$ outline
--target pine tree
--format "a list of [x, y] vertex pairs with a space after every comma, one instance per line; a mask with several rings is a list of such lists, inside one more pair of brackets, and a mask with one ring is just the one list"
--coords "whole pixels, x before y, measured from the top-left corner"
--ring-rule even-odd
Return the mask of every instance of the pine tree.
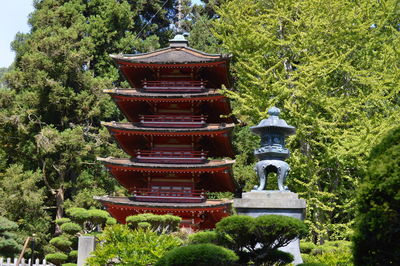
[[[214, 24], [216, 36], [222, 41], [224, 48], [234, 55], [232, 68], [236, 82], [235, 90], [226, 92], [233, 100], [235, 115], [246, 124], [253, 125], [266, 117], [268, 108], [274, 105], [282, 109], [282, 117], [297, 128], [297, 134], [289, 139], [288, 145], [292, 152], [290, 162], [292, 169], [288, 179], [291, 190], [299, 193], [308, 201], [307, 216], [314, 240], [349, 238], [354, 216], [354, 192], [366, 169], [366, 157], [371, 147], [385, 130], [399, 123], [400, 115], [398, 107], [399, 83], [399, 55], [396, 51], [400, 40], [398, 20], [400, 10], [398, 1], [330, 1], [314, 0], [296, 1], [292, 0], [274, 1], [233, 0], [224, 2], [217, 12], [220, 17]], [[240, 151], [236, 174], [240, 179], [251, 161], [251, 145], [243, 145], [247, 129], [242, 129], [238, 140]], [[255, 183], [255, 173], [250, 177], [246, 174], [249, 184]]]

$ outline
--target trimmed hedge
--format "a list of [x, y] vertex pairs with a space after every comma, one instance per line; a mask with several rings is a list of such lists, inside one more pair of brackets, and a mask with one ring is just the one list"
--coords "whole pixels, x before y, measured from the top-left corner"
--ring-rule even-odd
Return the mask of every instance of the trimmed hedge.
[[60, 228], [64, 232], [71, 235], [74, 235], [82, 230], [81, 226], [75, 223], [69, 222], [65, 222], [67, 223], [63, 223]]
[[142, 214], [131, 216], [126, 217], [126, 221], [129, 227], [133, 229], [137, 229], [139, 227], [139, 223], [145, 222], [150, 224], [151, 225], [151, 229], [157, 231], [173, 232], [178, 230], [180, 222], [181, 222], [181, 218], [176, 216], [170, 215], [158, 215], [150, 213], [144, 213], [146, 214]]
[[58, 252], [59, 253], [52, 253], [45, 256], [46, 261], [50, 262], [57, 265], [61, 265], [60, 264], [68, 259], [68, 256], [66, 254]]
[[58, 236], [60, 237], [56, 237], [52, 239], [51, 239], [49, 243], [61, 250], [66, 250], [71, 247], [72, 243], [72, 242], [65, 237], [63, 236]]
[[212, 231], [201, 231], [194, 234], [189, 235], [189, 243], [192, 244], [205, 244], [209, 243], [214, 244], [218, 244], [218, 236], [216, 232]]
[[55, 222], [57, 225], [61, 225], [65, 223], [71, 222], [72, 221], [68, 218], [59, 218], [61, 219], [56, 219]]
[[199, 266], [212, 266], [233, 265], [239, 259], [237, 255], [232, 251], [223, 247], [212, 244], [199, 244], [195, 245], [192, 245], [180, 247], [174, 249], [166, 253], [164, 257], [159, 260], [154, 266], [190, 266], [194, 265]]

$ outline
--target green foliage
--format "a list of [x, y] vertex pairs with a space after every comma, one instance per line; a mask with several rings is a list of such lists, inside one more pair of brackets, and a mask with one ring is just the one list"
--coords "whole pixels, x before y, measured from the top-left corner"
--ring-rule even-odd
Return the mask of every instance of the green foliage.
[[192, 245], [180, 247], [174, 249], [165, 254], [165, 256], [155, 265], [164, 266], [182, 266], [197, 265], [201, 266], [210, 265], [232, 265], [238, 260], [238, 256], [232, 251], [228, 249], [212, 244], [195, 244], [197, 245]]
[[357, 199], [357, 203], [356, 232], [353, 240], [354, 244], [354, 257], [356, 265], [379, 265], [400, 264], [400, 245], [398, 240], [400, 236], [400, 214], [399, 210], [400, 202], [400, 128], [399, 127], [389, 132], [382, 140], [371, 152], [369, 166], [366, 177], [359, 189]]
[[18, 225], [4, 217], [0, 216], [0, 257], [13, 257], [17, 255], [20, 251], [22, 248], [21, 241], [16, 232], [18, 228]]
[[224, 218], [216, 224], [217, 242], [222, 245], [233, 250], [240, 258], [240, 263], [248, 263], [252, 261], [259, 264], [289, 263], [294, 259], [287, 253], [277, 251], [279, 247], [286, 246], [291, 240], [305, 236], [307, 232], [307, 226], [301, 221], [291, 217], [276, 215], [263, 215], [256, 218], [243, 215], [235, 215]]
[[60, 253], [53, 253], [45, 256], [46, 261], [50, 262], [57, 265], [61, 265], [60, 264], [68, 259], [68, 256], [66, 254]]
[[160, 232], [170, 233], [178, 230], [180, 222], [181, 222], [181, 218], [176, 216], [170, 215], [157, 215], [149, 213], [144, 213], [146, 214], [141, 214], [132, 216], [128, 216], [126, 219], [127, 224], [133, 229], [135, 229], [139, 227], [139, 223], [145, 222], [150, 224], [151, 225], [151, 229]]
[[60, 228], [61, 228], [62, 231], [70, 235], [74, 235], [82, 230], [81, 226], [75, 223], [69, 222], [65, 223], [63, 223]]
[[297, 265], [301, 266], [327, 266], [327, 264], [321, 263], [302, 263]]
[[189, 244], [205, 244], [209, 243], [214, 244], [218, 244], [219, 242], [218, 235], [216, 232], [212, 231], [199, 231], [199, 232], [189, 235]]
[[165, 234], [160, 234], [150, 230], [144, 230], [140, 229], [132, 230], [127, 226], [118, 224], [107, 227], [99, 237], [100, 243], [92, 254], [94, 255], [88, 259], [89, 265], [103, 265], [108, 263], [118, 257], [119, 262], [115, 265], [146, 265], [155, 263], [168, 251], [182, 244], [181, 240], [171, 235]]
[[51, 239], [49, 243], [61, 250], [64, 251], [69, 250], [71, 247], [73, 243], [67, 238], [64, 236], [58, 236], [60, 237], [56, 237], [52, 239]]
[[65, 218], [56, 219], [55, 222], [56, 224], [61, 226], [62, 224], [71, 222], [71, 219], [64, 217]]
[[64, 264], [60, 265], [62, 266], [77, 266], [77, 264], [75, 263], [66, 263]]
[[[399, 8], [397, 0], [381, 1], [367, 1], [335, 0], [331, 1], [313, 0], [296, 1], [290, 0], [233, 0], [223, 2], [216, 10], [219, 18], [214, 21], [213, 31], [222, 44], [223, 48], [233, 54], [232, 69], [236, 88], [225, 92], [232, 100], [234, 115], [250, 127], [266, 117], [268, 108], [275, 105], [282, 110], [282, 118], [298, 129], [296, 135], [288, 139], [287, 145], [292, 153], [289, 160], [292, 170], [288, 177], [288, 186], [307, 200], [307, 223], [310, 228], [309, 239], [316, 243], [325, 240], [349, 239], [355, 214], [355, 191], [366, 172], [367, 158], [371, 148], [386, 130], [400, 123], [400, 111], [398, 107], [398, 98], [400, 77], [398, 73], [400, 54], [396, 52], [400, 44], [398, 26]], [[239, 155], [234, 167], [235, 175], [247, 190], [258, 180], [252, 168], [254, 161], [252, 150], [257, 142], [244, 127], [235, 131], [240, 137], [234, 137]]]
[[109, 217], [108, 219], [107, 217], [106, 224], [107, 225], [114, 225], [118, 222], [117, 221], [115, 218]]
[[300, 242], [300, 249], [301, 253], [305, 253], [308, 254], [314, 249], [318, 246], [317, 245], [311, 242]]
[[307, 263], [312, 263], [326, 265], [353, 265], [353, 259], [351, 251], [351, 241], [328, 241], [321, 245], [314, 245], [308, 242], [300, 244], [301, 251], [308, 254], [302, 254], [303, 260]]
[[70, 257], [68, 258], [76, 259], [78, 255], [78, 251], [77, 250], [74, 250], [70, 251], [70, 252], [68, 256]]

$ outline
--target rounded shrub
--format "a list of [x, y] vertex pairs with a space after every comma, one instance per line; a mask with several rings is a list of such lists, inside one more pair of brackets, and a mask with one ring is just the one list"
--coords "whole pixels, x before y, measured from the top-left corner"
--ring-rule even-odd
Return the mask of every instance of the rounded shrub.
[[174, 249], [166, 253], [156, 264], [156, 266], [190, 266], [194, 265], [203, 266], [208, 265], [206, 266], [232, 265], [239, 259], [237, 255], [232, 251], [223, 247], [212, 244], [199, 244], [195, 245], [192, 245], [180, 247]]
[[353, 238], [354, 246], [353, 252], [355, 265], [400, 265], [400, 210], [400, 127], [397, 127], [386, 135], [378, 145], [373, 148], [370, 154], [368, 170], [365, 177], [358, 191], [355, 233]]
[[134, 229], [138, 229], [138, 224], [142, 222], [146, 222], [150, 224], [152, 230], [160, 231], [173, 232], [178, 230], [180, 222], [181, 222], [181, 218], [176, 216], [170, 215], [158, 215], [150, 213], [144, 213], [146, 214], [142, 214], [131, 216], [126, 217], [126, 221], [130, 228]]
[[73, 220], [79, 223], [83, 223], [84, 221], [88, 220], [89, 216], [88, 210], [87, 210], [83, 208], [75, 207], [74, 207], [67, 209], [66, 212], [72, 219]]
[[189, 235], [189, 243], [192, 244], [204, 244], [208, 243], [217, 244], [218, 242], [218, 236], [216, 232], [212, 231], [202, 231]]
[[149, 229], [151, 228], [151, 224], [147, 222], [139, 222], [138, 224], [138, 228], [145, 229]]
[[113, 225], [117, 224], [117, 220], [115, 218], [109, 217], [108, 219], [107, 217], [106, 224], [107, 225]]
[[68, 257], [66, 254], [58, 252], [59, 253], [52, 253], [45, 256], [46, 261], [50, 262], [56, 265], [60, 265], [69, 258]]
[[75, 223], [69, 222], [65, 222], [67, 223], [63, 223], [60, 228], [64, 232], [71, 235], [74, 235], [82, 230], [81, 226]]
[[254, 225], [254, 218], [249, 216], [241, 215], [233, 215], [223, 219], [216, 224], [216, 232], [220, 235], [222, 243], [226, 246], [236, 251], [249, 244], [253, 244], [255, 246], [257, 242], [253, 235], [250, 233]]
[[95, 209], [89, 209], [91, 210], [87, 210], [88, 218], [86, 218], [92, 222], [92, 223], [97, 224], [105, 225], [108, 218], [109, 220], [110, 216], [108, 212], [103, 210]]
[[78, 251], [76, 250], [72, 250], [71, 252], [70, 250], [69, 257], [69, 258], [74, 259], [76, 259], [78, 255]]
[[57, 248], [61, 250], [67, 250], [71, 247], [72, 243], [72, 242], [65, 237], [63, 236], [58, 236], [60, 237], [56, 237], [52, 239], [48, 242]]
[[65, 218], [56, 219], [55, 222], [57, 225], [61, 225], [65, 223], [71, 222], [71, 219], [64, 217]]

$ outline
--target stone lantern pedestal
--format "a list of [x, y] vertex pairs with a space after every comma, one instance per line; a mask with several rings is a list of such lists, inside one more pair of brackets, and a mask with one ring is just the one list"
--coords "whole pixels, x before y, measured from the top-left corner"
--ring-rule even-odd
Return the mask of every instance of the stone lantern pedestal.
[[[297, 194], [289, 191], [275, 191], [277, 190], [269, 191], [259, 191], [253, 190], [253, 191], [242, 194], [242, 198], [236, 198], [233, 205], [236, 210], [238, 215], [247, 215], [253, 217], [257, 217], [263, 215], [272, 215], [270, 214], [288, 216], [302, 220], [305, 218], [306, 201], [303, 199], [299, 199]], [[281, 250], [290, 253], [295, 257], [293, 263], [296, 265], [303, 262], [300, 254], [299, 239], [295, 239], [286, 246], [279, 249]]]

